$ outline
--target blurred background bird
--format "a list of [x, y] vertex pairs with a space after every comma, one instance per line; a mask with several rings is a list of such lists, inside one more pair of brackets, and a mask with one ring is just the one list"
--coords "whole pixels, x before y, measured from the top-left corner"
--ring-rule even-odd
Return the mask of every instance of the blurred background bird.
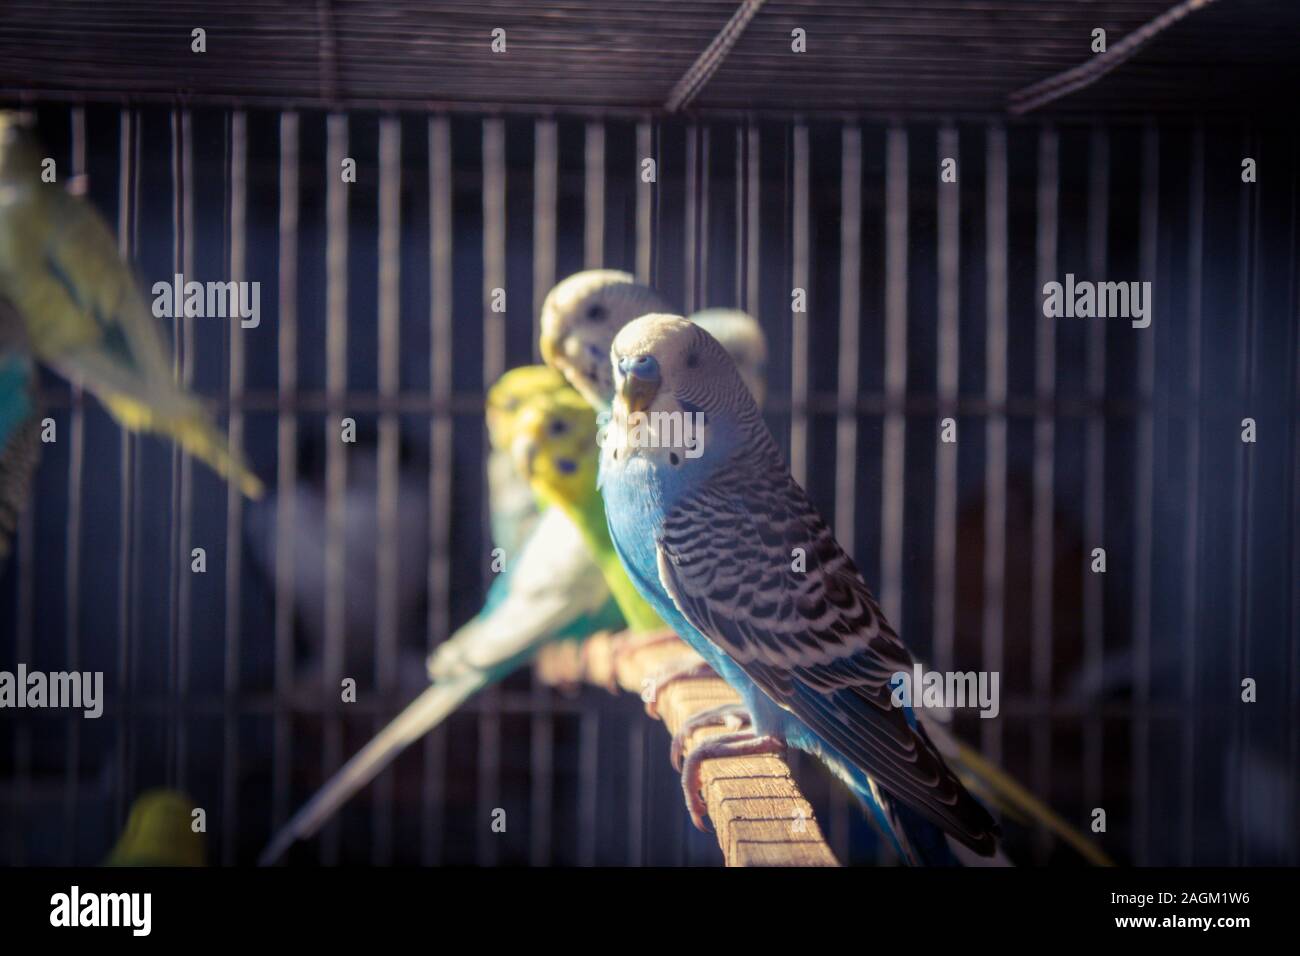
[[33, 356], [63, 376], [94, 394], [124, 428], [164, 434], [233, 482], [249, 497], [260, 496], [263, 484], [229, 445], [196, 397], [176, 383], [164, 333], [141, 294], [131, 269], [120, 257], [111, 233], [92, 205], [59, 184], [42, 180], [42, 150], [20, 114], [0, 112], [0, 297], [7, 299], [24, 319]]
[[102, 865], [113, 867], [199, 867], [207, 865], [205, 834], [194, 829], [194, 803], [187, 795], [173, 790], [156, 789], [144, 792], [132, 804], [125, 829]]
[[[293, 607], [299, 664], [290, 693], [305, 704], [318, 694], [326, 649], [328, 573], [324, 557], [328, 550], [330, 506], [322, 443], [317, 436], [300, 436], [297, 479], [291, 487], [276, 487], [245, 510], [244, 533], [247, 549], [268, 590], [275, 587], [279, 520], [287, 508], [293, 517], [291, 534], [284, 545], [290, 551], [292, 566], [290, 593]], [[374, 666], [374, 635], [381, 593], [378, 576], [380, 542], [374, 532], [380, 497], [380, 455], [376, 442], [363, 435], [348, 451], [346, 488], [337, 503], [342, 515], [341, 534], [345, 578], [349, 583], [343, 603], [344, 666], [349, 674], [364, 672]], [[428, 519], [429, 498], [427, 468], [410, 459], [412, 453], [404, 444], [399, 448], [396, 490], [398, 512], [402, 517], [396, 533], [396, 620], [400, 635], [420, 634], [427, 613]], [[399, 648], [402, 672], [419, 671], [424, 645], [417, 649], [405, 645]]]
[[543, 302], [540, 320], [540, 351], [545, 363], [558, 371], [599, 411], [608, 408], [613, 386], [609, 360], [609, 349], [615, 335], [627, 323], [644, 314], [671, 310], [669, 302], [653, 289], [637, 282], [629, 273], [612, 270], [586, 270], [569, 276], [554, 287]]
[[482, 610], [435, 650], [426, 666], [432, 684], [331, 777], [272, 839], [259, 860], [264, 865], [275, 861], [297, 840], [309, 838], [358, 790], [365, 786], [405, 748], [438, 725], [472, 695], [522, 666], [545, 643], [623, 627], [623, 619], [579, 530], [562, 510], [551, 508], [538, 513], [535, 505], [520, 503], [520, 483], [531, 500], [524, 478], [507, 474], [518, 417], [528, 401], [559, 390], [572, 392], [559, 376], [544, 367], [524, 367], [507, 372], [490, 391], [486, 405], [492, 459], [489, 463], [492, 527], [506, 541], [523, 541], [504, 555], [504, 568], [492, 582]]
[[526, 475], [541, 502], [564, 512], [578, 528], [631, 632], [662, 631], [666, 625], [639, 593], [628, 578], [610, 540], [602, 501], [597, 490], [598, 455], [596, 414], [588, 402], [573, 389], [568, 388], [536, 397], [522, 407], [512, 449], [520, 472]]
[[520, 471], [513, 457], [514, 426], [524, 404], [535, 398], [568, 389], [563, 376], [546, 365], [518, 367], [505, 374], [487, 391], [486, 420], [489, 439], [489, 454], [487, 466], [492, 537], [494, 545], [514, 555], [530, 533], [540, 513], [539, 504], [525, 474]]

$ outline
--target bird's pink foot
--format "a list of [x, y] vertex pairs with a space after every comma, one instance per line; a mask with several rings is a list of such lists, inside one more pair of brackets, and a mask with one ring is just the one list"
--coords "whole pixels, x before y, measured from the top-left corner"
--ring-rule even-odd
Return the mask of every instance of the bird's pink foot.
[[682, 680], [715, 678], [717, 675], [707, 663], [693, 657], [684, 657], [678, 660], [671, 661], [650, 677], [642, 695], [647, 715], [656, 720], [660, 719], [658, 708], [658, 702], [665, 689], [675, 682]]
[[707, 806], [702, 793], [702, 764], [707, 760], [731, 757], [770, 755], [785, 756], [786, 750], [784, 742], [773, 736], [760, 736], [748, 731], [713, 736], [702, 742], [686, 756], [681, 774], [683, 792], [692, 821], [700, 831], [709, 832], [709, 827], [706, 822]]
[[673, 736], [670, 754], [673, 767], [676, 771], [681, 772], [685, 745], [695, 731], [705, 727], [721, 726], [733, 733], [752, 725], [752, 718], [744, 706], [738, 703], [730, 703], [703, 710], [689, 718], [681, 725]]

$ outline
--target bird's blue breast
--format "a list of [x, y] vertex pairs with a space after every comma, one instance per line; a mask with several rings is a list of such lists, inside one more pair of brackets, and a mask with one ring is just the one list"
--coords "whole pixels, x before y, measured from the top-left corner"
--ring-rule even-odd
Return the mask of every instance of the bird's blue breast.
[[664, 500], [672, 488], [665, 488], [654, 464], [638, 456], [618, 461], [607, 455], [602, 463], [602, 487], [611, 539], [628, 574], [638, 590], [665, 622], [740, 694], [759, 731], [783, 736], [784, 714], [730, 658], [686, 619], [664, 588], [659, 578], [657, 540], [662, 530], [665, 514]]

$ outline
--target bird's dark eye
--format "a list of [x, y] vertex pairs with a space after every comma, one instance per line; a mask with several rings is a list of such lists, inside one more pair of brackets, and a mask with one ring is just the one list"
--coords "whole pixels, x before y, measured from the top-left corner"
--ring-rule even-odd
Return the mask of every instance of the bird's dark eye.
[[692, 368], [693, 369], [697, 367], [699, 363], [698, 355], [694, 352], [689, 352], [686, 363], [688, 368]]
[[680, 465], [680, 458], [675, 452], [671, 452], [669, 457], [670, 463], [674, 467]]
[[555, 419], [550, 422], [549, 429], [549, 433], [553, 436], [560, 436], [564, 434], [568, 431], [568, 423], [562, 419]]
[[555, 463], [557, 469], [561, 474], [570, 475], [577, 471], [577, 463], [567, 458], [558, 458]]
[[592, 322], [603, 322], [608, 316], [607, 308], [597, 302], [589, 305], [586, 311], [586, 318]]

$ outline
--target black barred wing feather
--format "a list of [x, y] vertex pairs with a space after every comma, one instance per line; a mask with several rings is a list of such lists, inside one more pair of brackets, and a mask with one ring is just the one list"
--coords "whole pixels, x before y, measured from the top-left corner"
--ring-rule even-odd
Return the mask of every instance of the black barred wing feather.
[[658, 542], [661, 581], [685, 617], [731, 657], [761, 689], [886, 790], [978, 853], [993, 852], [997, 825], [950, 771], [923, 729], [911, 727], [903, 710], [892, 705], [890, 679], [898, 671], [912, 671], [912, 658], [886, 621], [858, 571], [804, 493], [784, 469], [730, 466], [671, 509]]

